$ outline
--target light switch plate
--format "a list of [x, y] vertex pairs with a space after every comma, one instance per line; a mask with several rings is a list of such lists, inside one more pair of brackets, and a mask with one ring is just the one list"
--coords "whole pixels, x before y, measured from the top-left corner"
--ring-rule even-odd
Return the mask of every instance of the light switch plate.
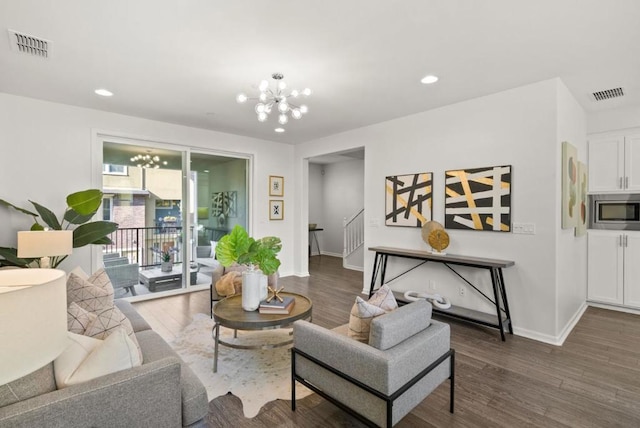
[[516, 234], [525, 234], [534, 235], [535, 233], [535, 224], [533, 223], [513, 223], [513, 233]]

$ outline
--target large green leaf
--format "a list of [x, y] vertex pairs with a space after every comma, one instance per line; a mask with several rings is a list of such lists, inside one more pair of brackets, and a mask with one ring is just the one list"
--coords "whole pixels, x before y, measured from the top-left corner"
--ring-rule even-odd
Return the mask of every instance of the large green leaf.
[[51, 228], [55, 230], [62, 230], [61, 226], [57, 218], [53, 212], [47, 208], [37, 203], [30, 200], [30, 201], [34, 206], [45, 224], [46, 224]]
[[113, 242], [109, 237], [105, 236], [105, 237], [98, 239], [92, 242], [91, 243], [91, 244], [98, 245], [113, 245]]
[[102, 203], [103, 192], [97, 189], [90, 189], [74, 193], [67, 196], [67, 205], [81, 215], [94, 215]]
[[249, 238], [248, 234], [245, 229], [238, 225], [236, 225], [230, 234], [225, 235], [218, 243], [216, 247], [216, 256], [219, 262], [226, 267], [236, 263], [242, 264], [246, 263], [244, 260], [253, 240]]
[[0, 204], [13, 208], [18, 211], [31, 216], [36, 217], [38, 216], [38, 214], [16, 206], [2, 199], [0, 199]]
[[0, 257], [3, 257], [7, 263], [3, 262], [2, 264], [6, 265], [19, 266], [27, 266], [33, 259], [24, 259], [17, 257], [17, 249], [13, 248], [4, 247], [0, 247]]
[[73, 247], [78, 248], [95, 242], [96, 241], [100, 240], [116, 230], [118, 226], [116, 223], [105, 221], [97, 221], [95, 222], [88, 223], [78, 226], [73, 232]]
[[65, 212], [64, 219], [69, 223], [78, 225], [86, 223], [92, 219], [93, 214], [84, 215], [80, 214], [76, 211], [71, 208]]

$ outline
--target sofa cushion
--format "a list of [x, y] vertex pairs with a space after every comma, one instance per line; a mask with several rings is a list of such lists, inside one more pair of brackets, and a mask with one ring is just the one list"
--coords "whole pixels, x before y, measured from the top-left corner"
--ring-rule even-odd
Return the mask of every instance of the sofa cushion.
[[141, 357], [135, 345], [123, 328], [119, 327], [103, 341], [79, 335], [71, 336], [72, 343], [54, 363], [57, 386], [61, 389], [73, 385], [81, 383], [109, 374], [141, 365]]
[[45, 366], [26, 376], [4, 385], [0, 385], [0, 408], [21, 401], [48, 393], [56, 390], [56, 385], [54, 375], [53, 363], [50, 363]]
[[383, 285], [366, 302], [361, 298], [357, 296], [356, 301], [351, 310], [350, 314], [348, 336], [364, 343], [368, 343], [371, 321], [374, 317], [382, 315], [399, 307], [391, 290], [388, 286]]
[[87, 328], [97, 318], [96, 314], [88, 311], [84, 309], [74, 302], [71, 302], [68, 307], [67, 312], [67, 319], [68, 331], [77, 334], [84, 334]]
[[[207, 415], [208, 411], [208, 399], [205, 387], [192, 370], [183, 362], [181, 366], [180, 380], [181, 386], [183, 426], [188, 426], [199, 421]], [[147, 330], [136, 333], [143, 352], [143, 359], [145, 364], [160, 360], [168, 356], [173, 356], [180, 359], [178, 355], [157, 333], [152, 330]]]
[[432, 307], [430, 303], [425, 300], [420, 300], [404, 306], [394, 311], [378, 317], [371, 321], [369, 344], [374, 347], [381, 350], [386, 350], [393, 347], [427, 328], [431, 324]]

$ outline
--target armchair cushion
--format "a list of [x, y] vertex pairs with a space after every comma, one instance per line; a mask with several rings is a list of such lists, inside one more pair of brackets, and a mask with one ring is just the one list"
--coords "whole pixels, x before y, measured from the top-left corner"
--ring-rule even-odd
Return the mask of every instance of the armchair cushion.
[[369, 341], [369, 345], [381, 350], [386, 350], [393, 347], [423, 330], [427, 328], [431, 324], [432, 307], [430, 303], [425, 300], [421, 300], [415, 305], [406, 305], [394, 311], [373, 319], [371, 325]]

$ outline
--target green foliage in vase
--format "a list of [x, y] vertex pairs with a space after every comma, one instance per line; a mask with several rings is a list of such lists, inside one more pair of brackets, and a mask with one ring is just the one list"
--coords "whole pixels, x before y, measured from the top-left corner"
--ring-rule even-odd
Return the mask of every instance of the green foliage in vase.
[[[40, 204], [30, 200], [28, 201], [34, 206], [35, 212], [19, 207], [0, 198], [0, 204], [18, 211], [33, 218], [34, 222], [31, 227], [31, 231], [45, 230], [45, 228], [52, 230], [68, 230], [73, 228], [73, 248], [79, 248], [90, 244], [103, 245], [113, 244], [108, 236], [118, 228], [117, 223], [106, 221], [90, 221], [96, 213], [102, 203], [103, 193], [97, 189], [89, 189], [68, 195], [66, 199], [67, 206], [61, 220], [49, 209]], [[0, 247], [0, 266], [10, 266], [31, 267], [38, 264], [38, 259], [23, 259], [17, 257], [17, 248]], [[57, 267], [67, 256], [51, 257], [51, 264], [53, 268]]]
[[216, 247], [216, 255], [217, 259], [223, 266], [227, 267], [235, 263], [258, 267], [266, 276], [275, 273], [278, 269], [281, 263], [277, 257], [277, 253], [280, 251], [282, 246], [280, 238], [270, 236], [259, 239], [255, 239], [249, 236], [247, 232], [242, 226], [236, 225], [231, 233], [221, 238]]

